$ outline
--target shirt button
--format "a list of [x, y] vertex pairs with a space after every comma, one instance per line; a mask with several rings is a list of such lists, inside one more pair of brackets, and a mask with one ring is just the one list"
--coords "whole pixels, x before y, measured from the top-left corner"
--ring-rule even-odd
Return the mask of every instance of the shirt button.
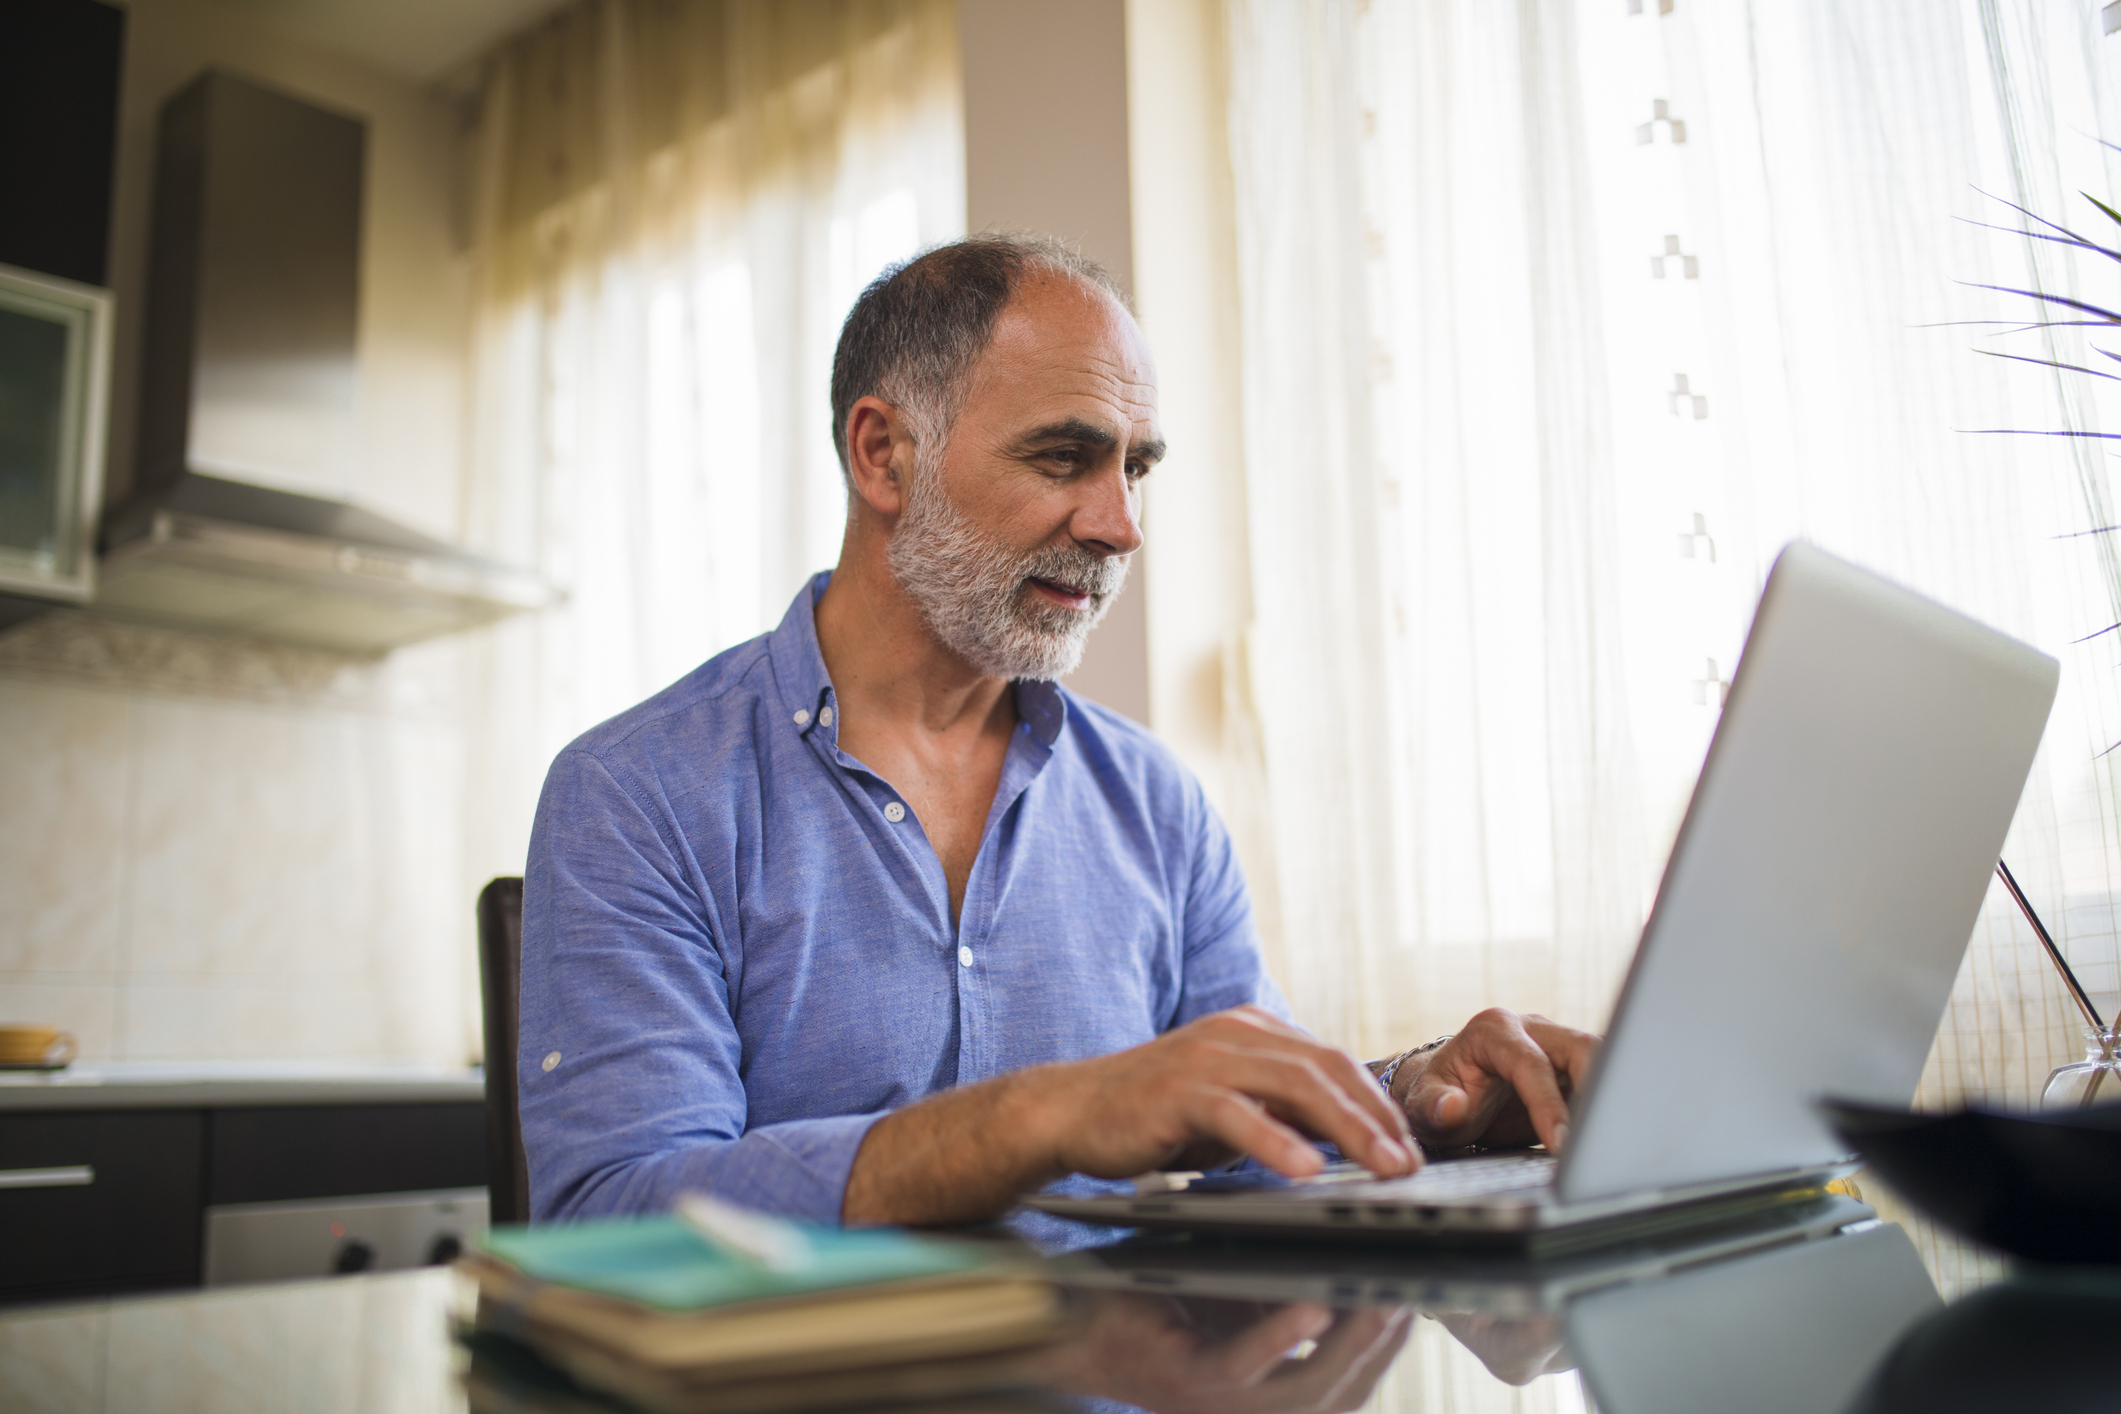
[[558, 1066], [562, 1059], [561, 1051], [553, 1051], [545, 1056], [541, 1063], [542, 1070], [549, 1073]]
[[829, 705], [820, 710], [818, 717], [820, 724], [827, 727], [832, 725], [834, 718], [834, 711]]
[[962, 967], [972, 967], [974, 960], [973, 950], [968, 946], [961, 946], [958, 951], [958, 959]]
[[885, 818], [892, 823], [899, 823], [905, 818], [906, 810], [902, 803], [893, 800], [884, 806], [883, 813]]
[[793, 720], [796, 725], [801, 726], [807, 725], [810, 719], [810, 712], [806, 709], [799, 709], [793, 715]]

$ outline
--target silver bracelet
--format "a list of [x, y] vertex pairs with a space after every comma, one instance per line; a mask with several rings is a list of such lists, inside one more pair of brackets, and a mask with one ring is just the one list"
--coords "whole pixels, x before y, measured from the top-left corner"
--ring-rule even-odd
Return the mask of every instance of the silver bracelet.
[[1391, 1059], [1377, 1077], [1379, 1084], [1389, 1093], [1396, 1074], [1403, 1062], [1412, 1057], [1437, 1050], [1453, 1039], [1453, 1035], [1447, 1034], [1424, 1044], [1406, 1049]]

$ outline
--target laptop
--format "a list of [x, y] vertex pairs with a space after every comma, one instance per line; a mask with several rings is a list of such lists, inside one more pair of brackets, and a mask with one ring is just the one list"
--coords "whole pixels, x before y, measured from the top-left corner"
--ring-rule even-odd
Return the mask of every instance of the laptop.
[[1339, 1309], [1408, 1307], [1429, 1314], [1452, 1313], [1518, 1321], [1555, 1314], [1588, 1292], [1655, 1281], [1680, 1272], [1762, 1251], [1869, 1231], [1883, 1224], [1873, 1209], [1852, 1197], [1814, 1189], [1793, 1191], [1730, 1221], [1681, 1229], [1558, 1256], [1531, 1256], [1517, 1250], [1486, 1251], [1461, 1247], [1360, 1246], [1259, 1242], [1186, 1232], [1139, 1233], [1123, 1241], [1051, 1259], [1054, 1276], [1072, 1287], [1279, 1305], [1307, 1302]]
[[1028, 1205], [1053, 1215], [1118, 1226], [1506, 1243], [1542, 1253], [1731, 1216], [1793, 1190], [1820, 1186], [1854, 1166], [1814, 1106], [1826, 1094], [1905, 1108], [1914, 1092], [2054, 699], [2059, 664], [2035, 649], [1802, 542], [1785, 548], [1768, 576], [1726, 704], [1597, 1060], [1572, 1105], [1571, 1142], [1559, 1157], [1532, 1150], [1432, 1162], [1414, 1176], [1383, 1180], [1344, 1162], [1293, 1182], [1253, 1165], [1220, 1175], [1145, 1175], [1129, 1194], [1039, 1195]]

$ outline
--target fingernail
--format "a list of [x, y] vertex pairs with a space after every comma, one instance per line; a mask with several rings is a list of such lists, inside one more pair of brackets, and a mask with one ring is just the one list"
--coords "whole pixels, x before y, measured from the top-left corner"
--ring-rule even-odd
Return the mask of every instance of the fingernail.
[[1569, 1135], [1569, 1124], [1565, 1121], [1557, 1123], [1554, 1128], [1554, 1147], [1557, 1151], [1566, 1146]]

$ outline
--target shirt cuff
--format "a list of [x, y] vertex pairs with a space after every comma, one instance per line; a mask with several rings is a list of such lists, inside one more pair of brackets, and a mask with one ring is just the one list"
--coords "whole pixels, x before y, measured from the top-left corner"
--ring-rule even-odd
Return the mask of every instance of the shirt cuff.
[[723, 1153], [699, 1186], [719, 1199], [747, 1208], [828, 1226], [839, 1226], [845, 1192], [853, 1161], [871, 1126], [888, 1112], [783, 1122], [752, 1129]]

